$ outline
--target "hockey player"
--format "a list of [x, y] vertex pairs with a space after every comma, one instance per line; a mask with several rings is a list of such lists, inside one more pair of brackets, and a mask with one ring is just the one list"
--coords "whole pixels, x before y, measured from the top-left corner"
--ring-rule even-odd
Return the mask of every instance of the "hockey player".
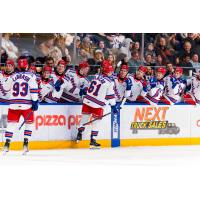
[[129, 69], [128, 65], [122, 65], [120, 68], [119, 75], [118, 73], [115, 77], [114, 75], [114, 87], [115, 97], [117, 102], [121, 102], [124, 96], [126, 98], [130, 96], [132, 83], [130, 79], [127, 77], [129, 76], [128, 73]]
[[9, 59], [6, 61], [6, 65], [4, 71], [1, 71], [0, 74], [0, 102], [4, 103], [8, 103], [9, 101], [8, 102], [9, 96], [10, 95], [9, 88], [10, 88], [8, 80], [10, 76], [14, 73], [15, 67], [14, 61]]
[[[109, 78], [112, 74], [114, 70], [114, 69], [110, 64], [108, 65], [104, 65], [102, 68], [102, 74], [96, 75], [94, 79], [91, 83], [86, 95], [83, 100], [82, 113], [82, 118], [81, 123], [79, 129], [78, 127], [77, 142], [78, 142], [83, 139], [82, 138], [82, 134], [85, 129], [84, 125], [83, 124], [89, 121], [89, 120], [92, 115], [93, 118], [97, 118], [100, 119], [93, 122], [92, 123], [92, 128], [90, 142], [90, 147], [93, 148], [99, 148], [100, 144], [96, 142], [95, 136], [96, 137], [97, 137], [99, 129], [99, 120], [102, 118], [104, 110], [103, 109], [104, 106], [109, 103], [111, 107], [112, 112], [117, 113], [118, 111], [118, 107], [117, 109], [116, 102], [114, 92], [114, 82]], [[107, 98], [108, 100], [105, 99]]]
[[18, 66], [19, 72], [14, 73], [9, 79], [10, 89], [10, 95], [9, 102], [10, 104], [8, 112], [8, 127], [6, 132], [5, 133], [6, 141], [3, 149], [4, 153], [8, 152], [9, 151], [10, 143], [14, 133], [17, 129], [17, 123], [18, 123], [21, 116], [26, 120], [24, 134], [24, 141], [23, 146], [24, 150], [24, 154], [28, 152], [28, 145], [29, 139], [31, 136], [33, 129], [34, 117], [34, 113], [38, 108], [38, 85], [36, 81], [36, 77], [33, 73], [27, 72], [28, 68], [28, 63], [26, 59], [19, 59], [18, 62]]
[[200, 105], [200, 72], [199, 70], [198, 74], [194, 75], [192, 78], [187, 80], [187, 84], [186, 88], [187, 90], [185, 95], [184, 96], [184, 102], [192, 105]]
[[168, 105], [172, 105], [176, 103], [179, 103], [182, 99], [182, 95], [184, 90], [186, 86], [186, 82], [182, 77], [183, 73], [183, 69], [181, 67], [177, 67], [173, 75], [170, 75], [164, 78], [165, 86], [164, 92], [162, 97], [160, 101]]
[[57, 96], [53, 94], [57, 93], [55, 91], [54, 85], [52, 77], [51, 79], [52, 68], [48, 66], [44, 66], [42, 72], [42, 76], [40, 81], [39, 82], [39, 101], [43, 103], [56, 103], [60, 100], [59, 99], [55, 97]]
[[64, 84], [62, 86], [63, 92], [61, 98], [61, 102], [82, 102], [82, 96], [85, 95], [89, 86], [89, 81], [87, 78], [88, 73], [90, 69], [90, 67], [88, 63], [84, 61], [80, 63], [77, 70], [70, 69], [66, 71], [66, 76], [69, 77], [72, 87], [69, 88], [68, 85]]
[[148, 82], [146, 87], [143, 87], [143, 91], [141, 95], [142, 96], [143, 96], [148, 104], [153, 105], [157, 105], [158, 103], [159, 102], [164, 90], [164, 82], [163, 78], [166, 72], [166, 69], [162, 67], [160, 67], [157, 69], [156, 76], [150, 78]]
[[146, 67], [142, 66], [140, 66], [137, 71], [135, 75], [133, 75], [129, 76], [129, 77], [131, 81], [132, 86], [131, 87], [131, 91], [130, 95], [127, 99], [127, 102], [144, 101], [144, 99], [141, 95], [142, 90], [143, 92], [143, 87], [146, 87], [146, 81], [144, 80], [144, 76], [146, 72]]

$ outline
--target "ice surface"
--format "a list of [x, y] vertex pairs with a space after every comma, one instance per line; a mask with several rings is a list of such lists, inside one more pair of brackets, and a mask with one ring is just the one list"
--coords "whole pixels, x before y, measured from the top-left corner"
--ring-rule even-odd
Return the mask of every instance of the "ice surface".
[[181, 164], [188, 165], [194, 164], [200, 166], [200, 146], [164, 146], [160, 147], [142, 147], [110, 148], [103, 148], [99, 150], [83, 149], [76, 149], [54, 150], [33, 150], [29, 152], [27, 156], [22, 156], [22, 151], [10, 151], [6, 156], [0, 155], [0, 165], [26, 164], [30, 165], [35, 164], [45, 164], [72, 165], [105, 165], [110, 165], [141, 166], [146, 166], [183, 165]]

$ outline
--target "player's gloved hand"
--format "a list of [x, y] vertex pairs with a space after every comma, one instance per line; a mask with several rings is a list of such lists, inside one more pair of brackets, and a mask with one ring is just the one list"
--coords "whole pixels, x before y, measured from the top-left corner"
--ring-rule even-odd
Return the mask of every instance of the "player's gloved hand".
[[87, 88], [80, 88], [79, 96], [80, 94], [81, 98], [82, 96], [87, 94]]
[[132, 84], [132, 83], [131, 79], [127, 78], [129, 79], [126, 79], [125, 84], [126, 82], [126, 90], [131, 90]]
[[146, 92], [148, 91], [147, 85], [148, 87], [147, 81], [143, 81], [142, 83], [143, 87], [143, 91]]
[[111, 106], [111, 109], [112, 113], [117, 114], [119, 111], [119, 107], [118, 109], [117, 105], [113, 105], [115, 106]]
[[33, 111], [37, 111], [38, 109], [38, 101], [32, 101], [32, 109]]
[[172, 82], [172, 89], [174, 89], [178, 83], [178, 80], [176, 78], [172, 77], [171, 77], [170, 81]]
[[61, 80], [57, 80], [55, 84], [54, 85], [55, 88], [57, 92], [60, 91], [61, 85], [62, 85], [62, 81]]

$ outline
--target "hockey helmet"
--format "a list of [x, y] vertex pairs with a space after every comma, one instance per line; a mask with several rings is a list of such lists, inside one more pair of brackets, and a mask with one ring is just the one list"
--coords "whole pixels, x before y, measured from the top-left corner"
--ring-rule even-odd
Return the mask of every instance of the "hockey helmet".
[[124, 66], [123, 64], [120, 68], [121, 71], [123, 69], [128, 71], [129, 70], [129, 66], [124, 64]]
[[18, 62], [18, 68], [21, 69], [27, 69], [28, 65], [28, 63], [27, 59], [19, 59]]
[[88, 62], [84, 61], [80, 63], [79, 62], [79, 67], [77, 68], [82, 69], [88, 67], [89, 67], [89, 66]]
[[146, 73], [147, 72], [147, 68], [143, 66], [139, 66], [138, 71], [143, 71], [141, 72]]
[[45, 71], [49, 71], [48, 72], [52, 73], [52, 68], [48, 66], [44, 66], [43, 68], [43, 72]]
[[6, 64], [6, 66], [10, 65], [14, 67], [15, 67], [15, 64], [13, 60], [9, 59], [7, 59]]
[[183, 68], [179, 67], [176, 67], [175, 72], [180, 72], [178, 73], [183, 74]]
[[166, 73], [166, 69], [163, 67], [159, 67], [157, 70], [157, 72], [159, 72], [163, 74], [164, 76]]

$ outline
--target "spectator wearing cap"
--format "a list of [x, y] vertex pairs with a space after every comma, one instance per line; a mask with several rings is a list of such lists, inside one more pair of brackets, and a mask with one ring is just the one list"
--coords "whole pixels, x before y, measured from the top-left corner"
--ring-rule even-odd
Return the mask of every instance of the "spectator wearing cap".
[[94, 58], [88, 59], [88, 62], [91, 67], [91, 73], [95, 73], [94, 74], [98, 73], [100, 67], [103, 60], [104, 60], [104, 56], [101, 50], [97, 49], [94, 53]]
[[128, 64], [130, 68], [130, 72], [132, 73], [136, 72], [136, 68], [141, 65], [143, 65], [142, 59], [141, 61], [138, 51], [137, 53], [137, 51], [133, 51], [131, 55], [132, 55], [128, 62]]
[[186, 67], [184, 69], [184, 73], [185, 75], [189, 75], [189, 71], [192, 69], [193, 72], [194, 68], [193, 70], [192, 68], [192, 65], [190, 61], [190, 57], [189, 54], [185, 54], [184, 56], [183, 54], [182, 61], [180, 63], [181, 68], [182, 67]]

